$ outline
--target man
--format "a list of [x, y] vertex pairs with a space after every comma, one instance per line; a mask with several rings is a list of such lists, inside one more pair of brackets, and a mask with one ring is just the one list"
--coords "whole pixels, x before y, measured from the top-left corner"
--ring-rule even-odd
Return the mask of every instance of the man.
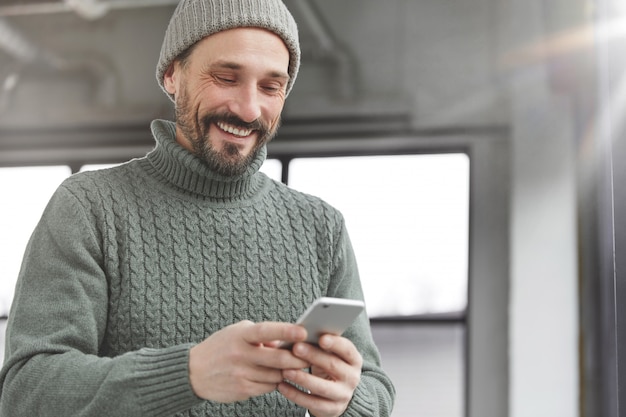
[[[365, 313], [342, 336], [324, 335], [317, 347], [303, 342], [307, 331], [293, 323], [312, 301], [321, 296], [363, 298], [355, 260], [341, 214], [320, 200], [291, 190], [258, 172], [266, 154], [266, 144], [276, 132], [284, 102], [295, 80], [300, 60], [296, 23], [280, 0], [183, 0], [177, 7], [167, 29], [157, 69], [157, 81], [176, 104], [176, 123], [156, 120], [151, 126], [158, 146], [145, 157], [112, 169], [75, 175], [63, 183], [52, 198], [28, 245], [8, 323], [6, 360], [0, 376], [0, 416], [304, 416], [307, 410], [314, 416], [388, 416], [391, 411], [395, 390], [382, 369]], [[294, 343], [292, 350], [278, 348], [279, 341]]]

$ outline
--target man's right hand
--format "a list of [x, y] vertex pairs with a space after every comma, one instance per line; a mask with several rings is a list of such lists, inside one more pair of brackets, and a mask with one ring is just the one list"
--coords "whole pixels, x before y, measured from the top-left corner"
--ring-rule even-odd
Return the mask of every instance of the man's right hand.
[[197, 345], [191, 348], [189, 361], [190, 383], [195, 394], [203, 399], [226, 403], [243, 400], [274, 391], [283, 380], [282, 371], [286, 369], [297, 369], [308, 368], [310, 364], [294, 356], [290, 350], [276, 348], [278, 341], [297, 343], [306, 340], [306, 330], [300, 326], [288, 323], [269, 322], [255, 323], [248, 321], [243, 321], [224, 328], [209, 337]]

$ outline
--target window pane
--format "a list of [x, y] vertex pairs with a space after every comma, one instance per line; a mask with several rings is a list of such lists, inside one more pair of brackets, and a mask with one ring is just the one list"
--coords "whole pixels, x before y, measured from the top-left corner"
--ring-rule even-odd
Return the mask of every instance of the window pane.
[[48, 166], [39, 167], [0, 168], [0, 194], [2, 201], [0, 208], [0, 250], [2, 257], [0, 265], [0, 315], [7, 315], [13, 295], [15, 284], [27, 242], [45, 207], [53, 193], [63, 180], [69, 176], [71, 172], [68, 166]]
[[102, 169], [110, 168], [119, 165], [121, 165], [117, 163], [112, 163], [114, 164], [89, 164], [83, 165], [80, 169], [81, 172], [88, 171], [92, 171]]
[[264, 173], [273, 179], [280, 182], [282, 177], [282, 163], [277, 159], [267, 159], [261, 167], [260, 171]]
[[379, 350], [385, 370], [391, 378], [397, 390], [393, 416], [461, 417], [465, 415], [465, 372], [464, 349], [466, 334], [465, 324], [440, 324], [403, 325], [375, 322], [372, 325], [373, 336]]
[[321, 197], [344, 213], [358, 262], [369, 314], [373, 316], [387, 316], [455, 312], [464, 311], [467, 302], [469, 208], [469, 158], [464, 154], [438, 154], [434, 155], [413, 155], [294, 159], [289, 166], [289, 185], [294, 188]]

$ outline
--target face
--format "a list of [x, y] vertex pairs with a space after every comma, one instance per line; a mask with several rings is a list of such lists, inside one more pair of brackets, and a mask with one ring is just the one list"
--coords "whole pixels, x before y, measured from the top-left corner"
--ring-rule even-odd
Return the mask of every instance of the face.
[[289, 52], [280, 37], [266, 30], [255, 28], [238, 28], [217, 33], [206, 38], [196, 44], [184, 62], [175, 61], [164, 76], [164, 85], [167, 91], [175, 96], [176, 108], [176, 141], [200, 158], [213, 170], [225, 176], [239, 175], [244, 172], [264, 144], [270, 141], [275, 134], [280, 123], [280, 114], [284, 105], [288, 79]]

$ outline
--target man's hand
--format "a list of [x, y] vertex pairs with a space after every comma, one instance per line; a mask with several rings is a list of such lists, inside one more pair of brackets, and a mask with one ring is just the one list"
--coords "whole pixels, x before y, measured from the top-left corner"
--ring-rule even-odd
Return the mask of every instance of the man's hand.
[[311, 364], [311, 375], [297, 367], [283, 372], [283, 377], [288, 380], [309, 390], [310, 393], [306, 393], [287, 383], [281, 383], [278, 388], [285, 397], [297, 404], [308, 409], [311, 414], [317, 417], [336, 417], [341, 415], [346, 409], [360, 380], [363, 358], [350, 340], [340, 336], [325, 335], [320, 338], [319, 347], [304, 343], [297, 343], [293, 348], [294, 355]]
[[283, 381], [282, 371], [286, 369], [299, 369], [311, 366], [306, 360], [297, 358], [290, 350], [276, 348], [278, 341], [300, 342], [306, 339], [306, 329], [293, 324], [268, 322], [258, 323], [243, 321], [222, 329], [190, 349], [189, 362], [190, 382], [194, 392], [198, 397], [219, 402], [234, 402], [271, 392]]

